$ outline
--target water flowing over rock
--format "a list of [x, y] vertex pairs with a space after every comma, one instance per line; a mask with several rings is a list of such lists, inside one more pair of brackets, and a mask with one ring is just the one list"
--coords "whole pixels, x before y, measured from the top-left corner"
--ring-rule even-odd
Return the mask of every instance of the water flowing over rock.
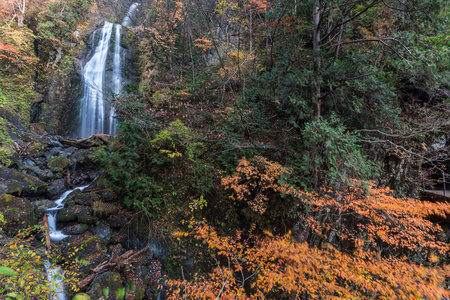
[[109, 128], [109, 112], [105, 106], [105, 96], [103, 92], [105, 69], [113, 26], [113, 24], [106, 21], [101, 31], [101, 37], [97, 46], [94, 54], [90, 60], [85, 66], [83, 70], [84, 88], [83, 96], [80, 101], [81, 105], [80, 117], [81, 121], [80, 132], [79, 136], [83, 138], [98, 133], [111, 133], [112, 128]]
[[[133, 19], [139, 4], [135, 2], [130, 8], [126, 16], [123, 21], [122, 25], [105, 22], [101, 30], [99, 42], [95, 48], [94, 53], [92, 57], [83, 68], [83, 95], [80, 101], [81, 106], [80, 113], [80, 126], [78, 134], [81, 138], [89, 137], [94, 134], [103, 133], [114, 135], [116, 132], [116, 121], [114, 109], [110, 102], [112, 98], [116, 97], [122, 93], [123, 81], [122, 72], [124, 57], [124, 50], [121, 46], [122, 27], [135, 25]], [[111, 48], [113, 48], [113, 54], [109, 53]], [[96, 33], [93, 33], [93, 40], [94, 38]], [[114, 47], [109, 46], [113, 43]], [[111, 74], [108, 73], [111, 68]]]

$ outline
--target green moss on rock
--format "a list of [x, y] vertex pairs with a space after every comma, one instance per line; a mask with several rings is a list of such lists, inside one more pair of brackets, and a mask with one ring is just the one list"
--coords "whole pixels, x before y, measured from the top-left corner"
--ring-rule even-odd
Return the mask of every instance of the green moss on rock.
[[4, 216], [6, 223], [4, 227], [5, 231], [9, 233], [15, 233], [19, 230], [32, 226], [37, 225], [37, 209], [33, 206], [29, 200], [21, 198], [6, 194], [0, 196], [0, 211]]
[[53, 172], [58, 173], [62, 171], [66, 168], [70, 166], [69, 158], [62, 156], [58, 157], [54, 157], [47, 160], [47, 167]]

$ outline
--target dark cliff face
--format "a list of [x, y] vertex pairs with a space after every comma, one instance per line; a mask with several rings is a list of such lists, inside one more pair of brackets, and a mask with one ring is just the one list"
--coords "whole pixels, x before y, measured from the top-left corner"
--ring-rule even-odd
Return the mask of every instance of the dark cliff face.
[[80, 66], [78, 61], [69, 55], [67, 55], [62, 58], [60, 63], [49, 76], [47, 82], [47, 94], [41, 106], [40, 118], [40, 122], [45, 125], [45, 129], [48, 133], [55, 134], [67, 134], [69, 127], [69, 125], [74, 117], [72, 113], [73, 109], [76, 105], [77, 100], [79, 97], [81, 77], [80, 72]]

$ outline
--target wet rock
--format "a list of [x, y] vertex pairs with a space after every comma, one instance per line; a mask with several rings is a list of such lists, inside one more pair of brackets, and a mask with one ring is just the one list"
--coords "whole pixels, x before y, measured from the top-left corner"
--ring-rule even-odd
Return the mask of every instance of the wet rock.
[[57, 222], [70, 222], [75, 221], [78, 219], [76, 214], [72, 211], [66, 208], [62, 208], [64, 209], [59, 210], [57, 216]]
[[4, 226], [4, 230], [10, 233], [16, 233], [18, 230], [26, 228], [29, 226], [37, 225], [38, 218], [37, 211], [36, 207], [31, 204], [29, 200], [23, 199], [11, 195], [5, 194], [0, 196], [0, 211], [4, 216], [6, 222]]
[[0, 168], [0, 178], [4, 180], [0, 180], [0, 194], [12, 194], [30, 196], [34, 196], [41, 195], [47, 190], [47, 185], [37, 177], [29, 175], [13, 169], [4, 168]]
[[62, 152], [61, 156], [68, 157], [73, 154], [74, 150], [75, 152], [75, 147], [70, 147], [66, 149]]
[[95, 156], [94, 154], [95, 154], [93, 150], [85, 149], [81, 149], [72, 154], [70, 158], [70, 159], [73, 165], [76, 161], [77, 168], [85, 169], [89, 169], [96, 168], [98, 165], [98, 160]]
[[102, 223], [96, 226], [92, 226], [89, 230], [94, 234], [108, 241], [111, 240], [111, 228], [107, 225]]
[[47, 196], [53, 199], [57, 198], [57, 196], [61, 195], [66, 189], [66, 180], [64, 179], [61, 179], [54, 181], [49, 184], [46, 192]]
[[57, 156], [61, 154], [62, 152], [62, 148], [60, 147], [55, 147], [57, 148], [52, 148], [49, 153], [53, 156]]
[[124, 218], [120, 216], [111, 215], [107, 220], [108, 224], [113, 228], [122, 228], [127, 224], [127, 220]]
[[72, 205], [68, 207], [67, 210], [68, 211], [75, 213], [77, 216], [82, 215], [92, 215], [93, 213], [93, 211], [91, 207], [78, 205]]
[[106, 218], [118, 212], [119, 211], [118, 207], [113, 204], [101, 202], [102, 201], [95, 201], [93, 206], [93, 210], [94, 214], [95, 215], [102, 218]]
[[102, 194], [102, 201], [105, 202], [113, 202], [117, 201], [117, 196], [114, 192], [108, 191], [103, 191]]
[[53, 157], [48, 159], [47, 162], [47, 167], [53, 172], [58, 173], [62, 171], [66, 168], [70, 166], [70, 163], [67, 157], [61, 156], [57, 157]]
[[14, 180], [6, 180], [4, 181], [0, 181], [0, 194], [13, 194], [20, 195], [25, 188], [26, 188], [25, 184], [22, 183]]
[[76, 194], [72, 197], [74, 203], [76, 204], [88, 206], [92, 206], [94, 205], [94, 201], [98, 201], [100, 198], [100, 196], [94, 192], [84, 193], [81, 192]]
[[[111, 300], [120, 299], [119, 292], [124, 289], [122, 282], [121, 277], [119, 273], [112, 272], [108, 272], [101, 275], [95, 279], [90, 290], [89, 289], [88, 294], [94, 299], [98, 299], [103, 296], [105, 300]], [[105, 290], [109, 290], [107, 298], [105, 296]]]
[[46, 211], [47, 209], [55, 207], [57, 205], [53, 202], [55, 201], [47, 200], [40, 200], [32, 202], [32, 204], [37, 210], [38, 214], [40, 214]]
[[38, 167], [33, 163], [33, 165], [31, 165], [27, 164], [19, 168], [20, 170], [24, 170], [31, 174], [32, 175], [36, 176], [40, 179], [44, 181], [48, 181], [53, 179], [56, 176], [49, 170], [43, 170]]
[[82, 214], [78, 215], [78, 222], [79, 222], [91, 225], [95, 224], [100, 220], [96, 217], [91, 215], [85, 215]]
[[76, 224], [71, 226], [65, 227], [62, 231], [63, 233], [67, 235], [78, 235], [82, 234], [88, 230], [89, 229], [89, 225], [85, 224]]

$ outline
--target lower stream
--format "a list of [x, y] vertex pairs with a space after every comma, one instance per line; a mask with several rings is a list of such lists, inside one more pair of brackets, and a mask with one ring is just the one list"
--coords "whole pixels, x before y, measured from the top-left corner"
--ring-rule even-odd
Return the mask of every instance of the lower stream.
[[[52, 208], [46, 210], [48, 216], [49, 234], [51, 242], [57, 242], [69, 236], [64, 234], [61, 230], [57, 230], [56, 223], [57, 215], [58, 211], [64, 207], [65, 200], [69, 194], [76, 190], [83, 190], [90, 185], [83, 186], [72, 189], [65, 192], [56, 200], [53, 202], [57, 205]], [[48, 261], [44, 263], [46, 269], [48, 282], [51, 290], [53, 291], [51, 297], [52, 300], [66, 300], [66, 297], [64, 283], [64, 274], [60, 266], [56, 265], [53, 265]]]

